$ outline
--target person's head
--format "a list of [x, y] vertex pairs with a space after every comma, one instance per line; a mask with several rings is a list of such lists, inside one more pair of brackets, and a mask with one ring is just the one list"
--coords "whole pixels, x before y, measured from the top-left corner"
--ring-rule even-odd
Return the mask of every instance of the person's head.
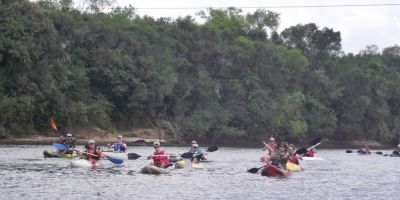
[[397, 146], [397, 148], [399, 148], [400, 150], [400, 142]]
[[286, 143], [281, 143], [279, 146], [279, 151], [286, 151], [288, 146]]
[[200, 146], [196, 143], [194, 144], [192, 144], [192, 148], [198, 148]]
[[94, 140], [90, 140], [89, 139], [88, 144], [89, 149], [94, 149], [95, 147], [95, 141]]
[[295, 146], [293, 144], [289, 144], [291, 145], [288, 145], [288, 152], [290, 153], [294, 153], [295, 151]]
[[194, 145], [192, 144], [197, 144], [197, 141], [196, 140], [192, 140], [191, 144]]
[[155, 141], [153, 144], [154, 149], [157, 151], [159, 151], [160, 147], [160, 142], [159, 141]]
[[67, 136], [67, 139], [72, 139], [72, 135], [73, 134], [69, 133], [65, 136]]
[[123, 138], [122, 135], [118, 135], [117, 138], [118, 141], [122, 141]]
[[270, 136], [268, 140], [268, 143], [272, 144], [270, 143], [275, 143], [275, 138], [272, 136]]

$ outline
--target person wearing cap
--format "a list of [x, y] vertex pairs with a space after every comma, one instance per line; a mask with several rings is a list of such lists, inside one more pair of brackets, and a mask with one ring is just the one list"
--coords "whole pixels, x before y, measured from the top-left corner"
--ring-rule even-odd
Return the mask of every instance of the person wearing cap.
[[263, 152], [264, 151], [266, 151], [266, 155], [271, 155], [274, 151], [276, 149], [276, 145], [275, 138], [272, 136], [270, 136], [267, 143], [264, 142]]
[[87, 160], [93, 164], [97, 164], [95, 163], [101, 159], [99, 158], [104, 158], [104, 156], [102, 153], [101, 149], [97, 147], [95, 141], [93, 140], [89, 140], [87, 145], [85, 145], [85, 150], [83, 151], [77, 151], [77, 154], [82, 156], [83, 158]]
[[165, 151], [161, 149], [159, 141], [155, 141], [153, 144], [153, 146], [155, 150], [153, 154], [154, 155], [148, 156], [148, 159], [153, 159], [153, 161], [149, 164], [162, 168], [166, 168], [170, 166], [169, 158], [168, 155], [166, 155]]
[[117, 138], [117, 142], [110, 146], [110, 148], [111, 148], [113, 152], [117, 152], [119, 153], [126, 152], [127, 150], [127, 146], [124, 142], [123, 144], [123, 139], [122, 135], [118, 135]]
[[63, 151], [64, 154], [73, 154], [73, 152], [75, 148], [76, 142], [74, 138], [73, 138], [71, 133], [67, 133], [66, 138], [67, 139], [65, 139], [63, 144], [67, 147], [69, 148]]
[[194, 140], [193, 139], [190, 150], [189, 149], [189, 153], [192, 153], [193, 155], [191, 159], [191, 160], [193, 163], [197, 163], [201, 160], [206, 160], [206, 159], [203, 153], [199, 147], [198, 143]]

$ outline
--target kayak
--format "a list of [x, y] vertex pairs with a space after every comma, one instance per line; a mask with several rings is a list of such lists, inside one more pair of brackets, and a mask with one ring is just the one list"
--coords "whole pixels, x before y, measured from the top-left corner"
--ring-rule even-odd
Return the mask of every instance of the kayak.
[[94, 164], [93, 164], [87, 160], [85, 159], [77, 159], [75, 160], [71, 160], [71, 166], [74, 167], [89, 168], [94, 168], [99, 166], [99, 164], [98, 163]]
[[192, 168], [201, 169], [205, 168], [204, 167], [202, 164], [198, 163], [192, 163]]
[[288, 170], [289, 171], [295, 172], [300, 171], [302, 170], [300, 166], [296, 164], [289, 161], [286, 163], [286, 167]]
[[277, 167], [273, 165], [270, 165], [266, 167], [261, 171], [261, 175], [264, 176], [284, 176], [284, 175]]
[[303, 160], [305, 161], [309, 160], [307, 161], [312, 161], [325, 160], [321, 157], [303, 157]]
[[77, 157], [76, 155], [72, 154], [60, 154], [52, 152], [45, 151], [43, 152], [44, 158], [70, 158]]
[[371, 153], [361, 149], [358, 149], [357, 152], [359, 155], [367, 155], [371, 154]]
[[185, 160], [180, 160], [175, 163], [175, 168], [177, 169], [181, 169], [185, 167]]
[[168, 173], [167, 169], [156, 167], [158, 166], [149, 165], [148, 166], [144, 166], [141, 170], [140, 172], [143, 174], [164, 174]]
[[127, 153], [111, 152], [102, 152], [104, 156], [115, 159], [124, 160], [128, 160], [128, 155]]

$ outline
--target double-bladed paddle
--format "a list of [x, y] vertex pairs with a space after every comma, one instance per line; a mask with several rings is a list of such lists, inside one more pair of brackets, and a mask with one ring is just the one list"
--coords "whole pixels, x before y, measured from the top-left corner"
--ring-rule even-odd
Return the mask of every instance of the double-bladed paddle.
[[[189, 152], [186, 152], [180, 155], [182, 158], [189, 159], [193, 157], [193, 153]], [[211, 146], [207, 148], [206, 152], [213, 152], [218, 150], [218, 147], [216, 146]]]
[[308, 148], [303, 147], [296, 150], [294, 154], [303, 154], [307, 153], [310, 149], [314, 148], [319, 145], [321, 144], [321, 137], [319, 137], [315, 139], [311, 142], [310, 143], [310, 147]]
[[[59, 143], [53, 143], [53, 147], [57, 148], [58, 149], [66, 150], [69, 148], [64, 145]], [[108, 160], [113, 163], [116, 164], [122, 164], [123, 162], [123, 160], [113, 158], [107, 157], [107, 161]], [[98, 156], [97, 155], [86, 153], [86, 154], [94, 156]]]
[[257, 168], [252, 168], [248, 170], [247, 171], [247, 172], [252, 173], [256, 173], [261, 169], [268, 166], [270, 164], [266, 165], [265, 165], [261, 167]]

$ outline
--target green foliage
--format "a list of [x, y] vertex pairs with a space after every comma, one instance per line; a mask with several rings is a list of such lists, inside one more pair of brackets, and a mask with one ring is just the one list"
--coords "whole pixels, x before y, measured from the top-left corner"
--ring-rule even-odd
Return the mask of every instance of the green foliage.
[[244, 15], [240, 9], [210, 9], [199, 14], [206, 21], [200, 25], [190, 16], [174, 20], [163, 18], [157, 19], [147, 16], [141, 17], [136, 15], [134, 7], [116, 8], [107, 13], [101, 12], [102, 8], [109, 6], [112, 0], [92, 0], [83, 8], [75, 8], [72, 0], [30, 2], [25, 0], [0, 3], [0, 41], [0, 130], [7, 130], [14, 134], [23, 134], [49, 130], [48, 120], [55, 117], [57, 125], [70, 129], [97, 127], [110, 130], [163, 125], [179, 139], [201, 138], [217, 141], [228, 141], [232, 139], [259, 141], [272, 134], [283, 140], [293, 141], [321, 136], [338, 139], [376, 139], [387, 142], [399, 137], [400, 125], [400, 67], [400, 51], [398, 46], [388, 47], [380, 53], [376, 46], [369, 46], [358, 54], [341, 55], [340, 33], [328, 28], [319, 29], [315, 24], [298, 25], [286, 29], [280, 34], [276, 32], [279, 25], [279, 14], [265, 10], [260, 10]]

